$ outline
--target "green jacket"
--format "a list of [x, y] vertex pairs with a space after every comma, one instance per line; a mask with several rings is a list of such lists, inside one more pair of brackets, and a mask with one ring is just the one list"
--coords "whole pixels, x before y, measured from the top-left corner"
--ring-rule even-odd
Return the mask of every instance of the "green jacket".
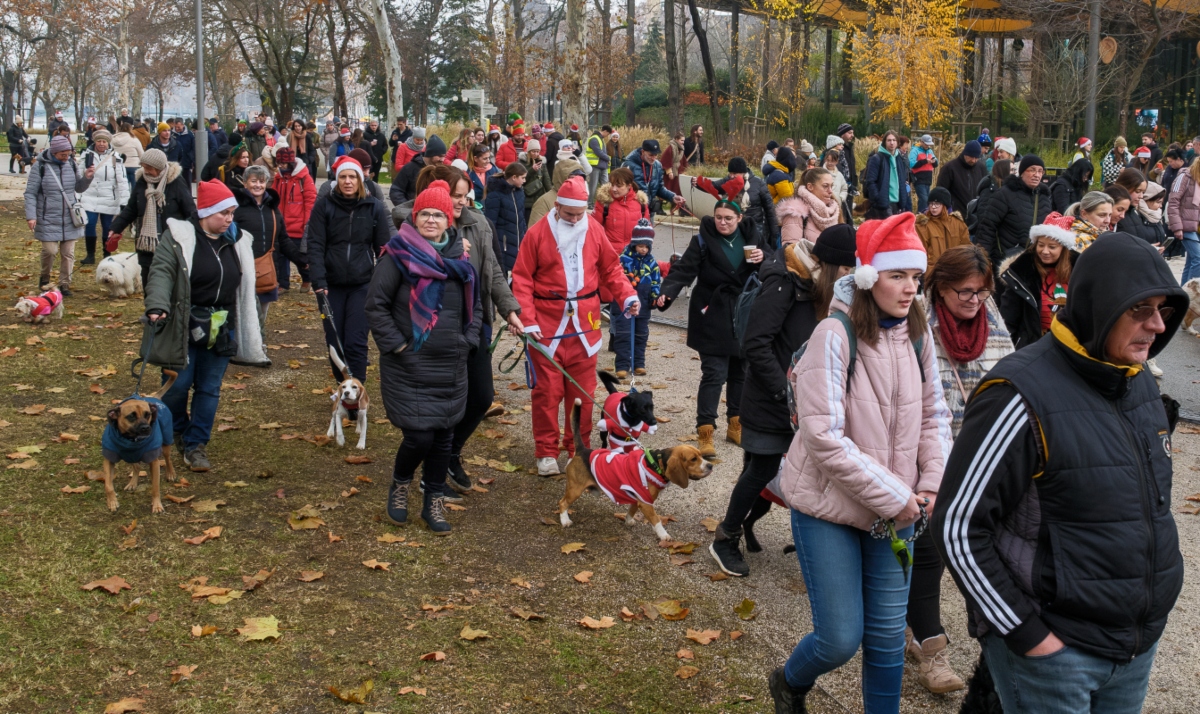
[[539, 170], [535, 171], [528, 158], [522, 158], [521, 163], [525, 165], [527, 170], [526, 181], [524, 185], [524, 191], [526, 199], [526, 206], [530, 207], [543, 195], [552, 189], [551, 178], [547, 167], [547, 163], [544, 159]]
[[[190, 268], [196, 244], [195, 230], [190, 221], [168, 219], [166, 228], [159, 241], [144, 289], [146, 314], [159, 309], [167, 315], [144, 330], [141, 354], [148, 354], [147, 362], [169, 369], [180, 370], [186, 368], [188, 361], [188, 332], [191, 308]], [[269, 366], [271, 361], [266, 357], [258, 324], [255, 288], [256, 275], [252, 247], [253, 236], [240, 230], [235, 248], [243, 271], [233, 323], [236, 329], [237, 351], [234, 361], [241, 364]], [[150, 332], [154, 330], [154, 341], [150, 344]]]

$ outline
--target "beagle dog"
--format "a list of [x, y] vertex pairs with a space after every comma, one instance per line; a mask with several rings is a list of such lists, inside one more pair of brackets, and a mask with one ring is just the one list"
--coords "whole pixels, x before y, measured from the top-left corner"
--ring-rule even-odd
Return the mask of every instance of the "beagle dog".
[[[173, 419], [170, 411], [160, 399], [176, 381], [177, 372], [163, 369], [168, 378], [158, 391], [148, 396], [128, 398], [109, 411], [107, 423], [102, 438], [102, 451], [104, 459], [103, 476], [107, 508], [111, 511], [118, 510], [118, 500], [113, 485], [115, 464], [119, 461], [130, 463], [147, 463], [151, 478], [151, 512], [157, 514], [164, 511], [160, 496], [160, 458], [165, 462], [168, 480], [175, 482], [176, 476], [171, 457], [171, 447], [173, 443]], [[138, 472], [136, 468], [124, 490], [135, 491], [138, 484]]]
[[327, 437], [334, 438], [339, 446], [343, 446], [345, 442], [342, 422], [343, 418], [355, 420], [355, 432], [360, 435], [356, 448], [362, 450], [366, 448], [367, 426], [367, 416], [369, 400], [363, 384], [358, 379], [354, 378], [334, 347], [330, 345], [329, 350], [331, 359], [343, 375], [349, 376], [340, 383], [331, 397], [333, 403], [331, 420], [327, 432]]
[[653, 506], [658, 494], [671, 483], [686, 489], [690, 481], [704, 478], [711, 474], [713, 466], [703, 458], [696, 447], [682, 445], [647, 453], [639, 448], [627, 453], [621, 450], [589, 449], [583, 443], [578, 429], [582, 401], [576, 398], [571, 415], [576, 453], [566, 467], [566, 492], [558, 504], [560, 522], [565, 528], [573, 525], [567, 510], [590, 486], [602, 491], [616, 504], [630, 506], [625, 519], [627, 525], [634, 525], [634, 514], [639, 510], [653, 526], [660, 540], [670, 540], [669, 536]]

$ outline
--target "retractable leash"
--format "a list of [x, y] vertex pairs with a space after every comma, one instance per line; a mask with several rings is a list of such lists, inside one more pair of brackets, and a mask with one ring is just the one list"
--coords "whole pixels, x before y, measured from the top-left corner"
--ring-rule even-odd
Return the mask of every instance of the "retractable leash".
[[[346, 356], [346, 352], [340, 339], [332, 313], [332, 310], [326, 294], [319, 292], [317, 293], [319, 306], [322, 311], [321, 316], [323, 320], [327, 320], [332, 331], [338, 352], [341, 359], [345, 364]], [[324, 300], [324, 306], [319, 305]]]
[[143, 315], [139, 320], [143, 324], [144, 330], [149, 327], [149, 338], [145, 355], [140, 355], [131, 362], [131, 375], [137, 380], [134, 391], [129, 398], [133, 398], [140, 395], [140, 390], [148, 356], [152, 353], [152, 348], [156, 333], [153, 325], [147, 317]]

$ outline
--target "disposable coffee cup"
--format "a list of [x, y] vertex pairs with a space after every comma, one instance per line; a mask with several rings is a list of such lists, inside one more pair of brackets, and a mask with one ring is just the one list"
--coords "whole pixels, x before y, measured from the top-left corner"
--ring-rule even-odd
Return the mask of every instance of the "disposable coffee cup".
[[753, 246], [746, 245], [748, 246], [744, 246], [744, 260], [751, 260], [753, 252], [756, 248]]

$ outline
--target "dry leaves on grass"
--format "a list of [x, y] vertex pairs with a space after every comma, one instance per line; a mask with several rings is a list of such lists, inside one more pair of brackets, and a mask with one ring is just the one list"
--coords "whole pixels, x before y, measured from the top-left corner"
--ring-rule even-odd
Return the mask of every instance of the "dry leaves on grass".
[[444, 652], [440, 651], [436, 651], [421, 655], [418, 660], [425, 661], [435, 661], [440, 662], [445, 660], [446, 656]]
[[171, 671], [171, 682], [174, 684], [184, 680], [190, 680], [192, 674], [198, 667], [198, 665], [180, 665]]
[[511, 607], [509, 613], [526, 621], [533, 620], [544, 620], [544, 615], [537, 613], [533, 611], [518, 607]]
[[744, 632], [740, 631], [730, 631], [730, 638], [732, 641], [736, 641], [744, 635]]
[[370, 559], [361, 563], [369, 569], [381, 570], [388, 571], [391, 563], [379, 561], [375, 559]]
[[[27, 459], [27, 460], [11, 464], [6, 467], [6, 470], [16, 469], [19, 470], [31, 470], [37, 468], [40, 464], [34, 459]], [[84, 491], [63, 491], [66, 492], [73, 492], [80, 493]], [[85, 492], [88, 487], [84, 487]]]
[[69, 408], [50, 408], [48, 411], [54, 414], [59, 415], [67, 415], [74, 414], [76, 410]]
[[680, 667], [675, 671], [674, 675], [678, 678], [686, 680], [697, 675], [699, 671], [696, 667], [689, 665], [685, 665]]
[[688, 628], [685, 637], [702, 645], [707, 645], [720, 638], [721, 630], [706, 630], [700, 631]]
[[254, 590], [266, 582], [273, 574], [274, 570], [268, 571], [264, 569], [260, 569], [254, 576], [241, 576], [244, 584], [244, 590], [248, 592]]
[[445, 502], [443, 505], [449, 510], [458, 512], [467, 510], [466, 507], [455, 503]]
[[693, 651], [685, 648], [681, 648], [676, 654], [677, 659], [686, 660], [694, 660], [695, 656]]
[[563, 545], [560, 549], [562, 553], [567, 554], [577, 552], [586, 548], [586, 544], [581, 542], [576, 542]]
[[339, 542], [343, 540], [341, 536], [338, 536], [332, 533], [332, 531], [328, 531], [327, 534], [329, 543], [334, 543]]
[[288, 518], [288, 524], [292, 530], [312, 530], [326, 524], [319, 516], [317, 509], [310, 504], [307, 504], [299, 510], [291, 512]]
[[343, 490], [340, 494], [342, 498], [349, 498], [359, 493], [359, 489], [352, 487], [347, 490]]
[[116, 595], [123, 589], [132, 589], [130, 585], [120, 576], [112, 576], [106, 579], [93, 581], [82, 586], [83, 590], [90, 591], [100, 588], [111, 594]]
[[756, 604], [755, 601], [745, 598], [743, 601], [733, 608], [734, 612], [738, 615], [740, 619], [747, 621], [754, 619], [758, 613], [754, 612]]
[[126, 714], [130, 712], [139, 712], [144, 711], [145, 700], [139, 698], [127, 697], [115, 702], [107, 704], [103, 714]]
[[207, 512], [217, 512], [219, 507], [222, 506], [227, 505], [226, 501], [218, 499], [206, 499], [193, 502], [190, 507], [196, 512], [202, 513]]
[[[652, 602], [653, 609], [666, 620], [673, 621], [677, 621], [685, 619], [688, 615], [690, 610], [682, 605], [679, 600], [667, 599]], [[650, 613], [647, 613], [648, 618]]]
[[45, 412], [47, 405], [43, 404], [34, 404], [18, 411], [19, 414], [34, 416], [40, 415]]
[[427, 688], [421, 687], [406, 686], [401, 688], [398, 693], [401, 697], [409, 694], [415, 694], [423, 697], [427, 695]]
[[223, 526], [215, 526], [205, 530], [200, 535], [184, 539], [185, 543], [193, 545], [199, 545], [207, 541], [219, 538], [223, 530]]
[[274, 616], [257, 618], [244, 618], [244, 627], [237, 628], [237, 632], [248, 640], [264, 640], [270, 638], [277, 639], [281, 636], [278, 628], [280, 623]]
[[469, 624], [466, 624], [460, 632], [459, 637], [465, 640], [473, 641], [481, 639], [487, 639], [491, 637], [487, 630], [472, 629]]
[[191, 629], [191, 636], [198, 638], [212, 635], [219, 631], [215, 625], [193, 625]]
[[321, 571], [309, 571], [300, 571], [298, 579], [303, 582], [312, 582], [324, 577], [324, 573]]
[[182, 497], [176, 496], [172, 494], [164, 494], [163, 497], [172, 502], [177, 504], [181, 504], [186, 503], [190, 501], [195, 498], [194, 494], [186, 497]]
[[138, 521], [135, 517], [128, 526], [119, 526], [120, 530], [126, 535], [130, 535], [136, 529], [138, 524]]
[[360, 465], [372, 463], [372, 459], [370, 457], [363, 455], [351, 455], [345, 457], [344, 460], [347, 464], [356, 465]]
[[710, 517], [706, 517], [699, 522], [707, 531], [711, 533], [715, 531], [720, 522], [714, 518]]
[[576, 573], [573, 577], [577, 582], [585, 584], [590, 583], [590, 580], [593, 575], [593, 571], [585, 571], [587, 570]]
[[403, 543], [407, 539], [403, 536], [400, 536], [390, 532], [388, 532], [381, 536], [377, 537], [377, 541], [383, 543]]
[[360, 684], [356, 689], [342, 691], [333, 686], [329, 686], [328, 690], [339, 699], [348, 703], [365, 704], [374, 687], [373, 680], [368, 679]]
[[615, 619], [609, 616], [604, 616], [598, 620], [586, 615], [578, 621], [580, 625], [588, 629], [597, 630], [610, 628], [615, 625]]

